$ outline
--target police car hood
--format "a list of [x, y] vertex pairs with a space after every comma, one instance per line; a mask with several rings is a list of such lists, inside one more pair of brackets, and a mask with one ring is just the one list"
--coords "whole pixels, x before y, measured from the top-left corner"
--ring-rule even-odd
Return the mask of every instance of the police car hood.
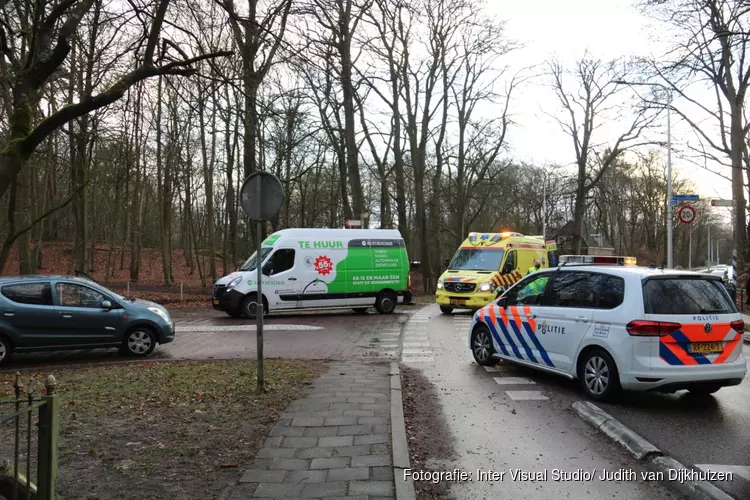
[[490, 280], [498, 271], [479, 271], [459, 270], [455, 271], [449, 270], [444, 273], [441, 277], [442, 281], [449, 282], [474, 283], [481, 283]]

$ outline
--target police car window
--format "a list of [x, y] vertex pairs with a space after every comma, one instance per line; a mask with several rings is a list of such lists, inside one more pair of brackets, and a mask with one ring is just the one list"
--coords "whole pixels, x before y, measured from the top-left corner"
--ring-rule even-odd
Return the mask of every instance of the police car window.
[[648, 279], [643, 287], [645, 314], [718, 314], [735, 313], [737, 310], [720, 280], [697, 279], [680, 277], [667, 279]]
[[549, 306], [563, 307], [594, 308], [596, 300], [595, 288], [597, 279], [596, 275], [588, 273], [576, 272], [560, 272], [556, 276], [551, 286], [549, 301]]
[[549, 275], [540, 276], [521, 284], [514, 301], [515, 305], [539, 305], [542, 296], [549, 281]]
[[598, 284], [597, 291], [598, 299], [597, 308], [602, 309], [612, 309], [621, 305], [624, 299], [624, 280], [620, 277], [608, 275], [598, 275], [597, 278]]

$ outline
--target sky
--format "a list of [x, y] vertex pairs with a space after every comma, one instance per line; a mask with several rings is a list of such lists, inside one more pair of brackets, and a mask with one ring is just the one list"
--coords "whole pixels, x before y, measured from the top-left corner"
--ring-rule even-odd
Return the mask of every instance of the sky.
[[[659, 44], [652, 38], [654, 20], [645, 18], [629, 0], [539, 0], [532, 2], [520, 2], [516, 0], [490, 0], [485, 7], [499, 18], [506, 21], [506, 36], [523, 44], [522, 48], [507, 56], [506, 63], [514, 70], [538, 64], [537, 74], [543, 70], [545, 62], [553, 55], [564, 64], [572, 64], [588, 49], [591, 54], [604, 59], [632, 56], [658, 55], [661, 51]], [[508, 139], [513, 157], [518, 160], [524, 160], [537, 164], [570, 164], [575, 158], [571, 139], [547, 113], [559, 108], [559, 102], [543, 76], [523, 85], [513, 102], [514, 119], [518, 123], [509, 133]], [[682, 177], [692, 180], [699, 188], [700, 197], [731, 199], [731, 182], [673, 155], [673, 168]], [[672, 140], [676, 143], [692, 138], [690, 128], [673, 115], [672, 128]]]

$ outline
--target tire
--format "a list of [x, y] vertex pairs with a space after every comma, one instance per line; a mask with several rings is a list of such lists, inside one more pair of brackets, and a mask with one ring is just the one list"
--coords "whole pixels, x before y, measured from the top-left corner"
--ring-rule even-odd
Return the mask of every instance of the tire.
[[492, 357], [495, 353], [490, 332], [486, 325], [482, 324], [478, 324], [474, 329], [471, 336], [471, 349], [475, 362], [481, 366], [494, 366], [498, 361]]
[[579, 371], [578, 375], [582, 388], [589, 398], [596, 401], [605, 401], [612, 400], [620, 393], [621, 389], [618, 370], [614, 361], [610, 354], [602, 349], [593, 349], [586, 352], [579, 362]]
[[0, 335], [0, 366], [6, 365], [10, 362], [12, 355], [12, 347], [10, 341], [4, 336]]
[[359, 307], [357, 308], [352, 308], [353, 311], [358, 314], [362, 315], [367, 314], [368, 310], [368, 308], [364, 307]]
[[146, 327], [137, 327], [128, 331], [124, 337], [121, 352], [126, 355], [130, 356], [145, 357], [150, 355], [155, 349], [157, 342], [156, 337], [151, 329]]
[[378, 312], [382, 314], [391, 314], [395, 309], [398, 300], [396, 294], [392, 292], [383, 292], [379, 294], [376, 300], [375, 307]]
[[715, 384], [705, 384], [707, 385], [696, 386], [688, 389], [690, 394], [697, 397], [706, 397], [711, 395], [715, 393], [723, 387]]
[[452, 313], [454, 309], [453, 307], [447, 306], [442, 306], [441, 304], [440, 309], [441, 313], [444, 314], [448, 315]]
[[226, 312], [230, 317], [234, 318], [238, 318], [242, 317], [242, 313], [241, 310], [236, 310], [234, 311], [226, 311]]
[[[247, 319], [256, 319], [256, 300], [257, 293], [249, 293], [245, 298], [242, 303], [241, 310], [241, 316]], [[268, 307], [267, 302], [264, 297], [262, 304], [263, 304], [264, 317], [268, 311]]]

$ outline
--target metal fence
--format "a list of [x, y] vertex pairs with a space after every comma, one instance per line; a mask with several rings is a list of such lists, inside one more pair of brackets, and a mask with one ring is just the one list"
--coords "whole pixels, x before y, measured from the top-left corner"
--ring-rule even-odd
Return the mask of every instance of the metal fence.
[[[4, 431], [10, 430], [13, 434], [11, 460], [0, 456], [0, 496], [12, 500], [52, 500], [57, 498], [59, 421], [59, 398], [55, 391], [56, 381], [52, 374], [45, 379], [45, 393], [36, 395], [34, 380], [30, 378], [24, 391], [20, 374], [16, 373], [14, 385], [15, 399], [0, 401], [0, 412], [5, 412], [8, 406], [15, 410], [12, 414], [0, 417], [0, 428]], [[35, 454], [36, 461], [36, 475], [32, 478], [32, 459]], [[31, 447], [35, 440], [37, 446]]]

